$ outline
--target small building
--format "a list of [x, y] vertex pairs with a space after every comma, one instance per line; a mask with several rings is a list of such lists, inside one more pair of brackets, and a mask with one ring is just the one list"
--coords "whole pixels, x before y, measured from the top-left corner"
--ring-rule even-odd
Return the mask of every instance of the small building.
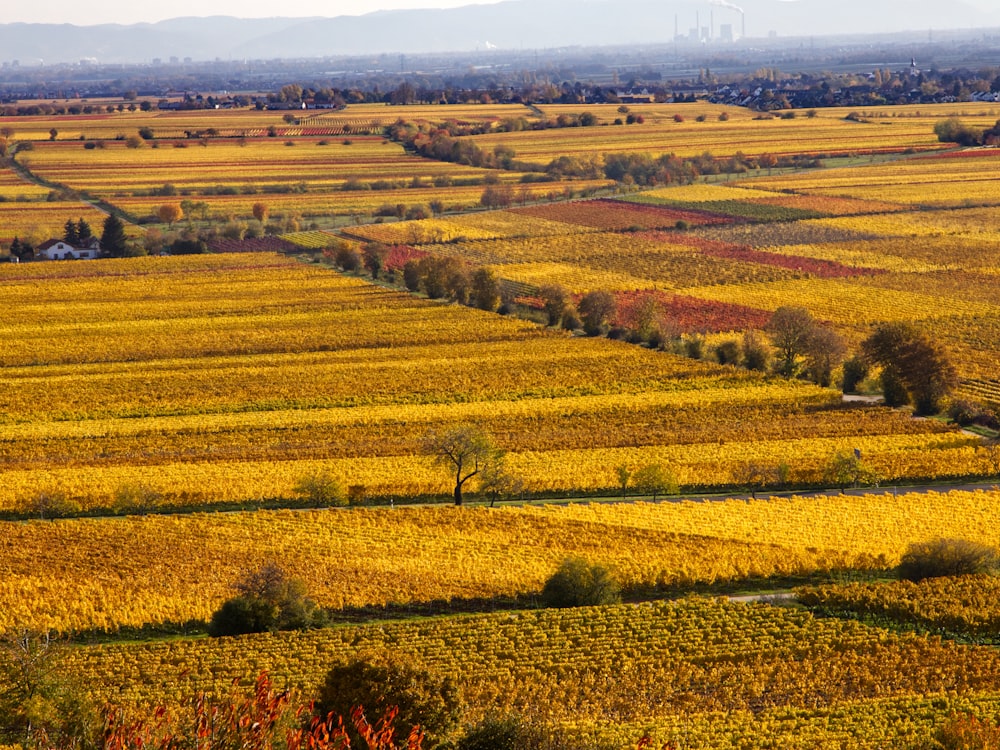
[[82, 259], [92, 259], [100, 256], [100, 244], [96, 236], [83, 241], [76, 246], [69, 244], [63, 240], [51, 239], [44, 242], [35, 250], [35, 258], [39, 260], [59, 260]]

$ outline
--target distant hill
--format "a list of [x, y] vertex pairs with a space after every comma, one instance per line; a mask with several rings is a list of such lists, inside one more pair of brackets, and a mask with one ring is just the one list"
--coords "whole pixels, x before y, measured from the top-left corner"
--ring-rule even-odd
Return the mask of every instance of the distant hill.
[[958, 0], [947, 3], [920, 3], [909, 0], [740, 0], [736, 3], [721, 0], [509, 0], [492, 5], [472, 5], [446, 10], [402, 10], [329, 18], [238, 19], [229, 17], [179, 18], [153, 24], [81, 26], [46, 24], [0, 24], [0, 60], [19, 60], [26, 64], [69, 62], [96, 57], [101, 63], [142, 62], [173, 57], [203, 60], [242, 58], [293, 58], [367, 54], [461, 51], [490, 48], [523, 49], [603, 45], [667, 43], [674, 39], [675, 28], [686, 36], [697, 24], [715, 38], [727, 24], [738, 37], [743, 27], [750, 38], [865, 34], [954, 29], [979, 29], [1000, 25], [1000, 11], [987, 11]]

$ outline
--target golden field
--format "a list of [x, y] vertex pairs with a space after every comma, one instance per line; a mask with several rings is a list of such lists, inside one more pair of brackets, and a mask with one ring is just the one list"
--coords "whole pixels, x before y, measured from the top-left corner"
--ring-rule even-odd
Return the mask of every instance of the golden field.
[[617, 485], [616, 466], [662, 463], [686, 486], [732, 486], [748, 462], [775, 467], [784, 462], [791, 483], [818, 483], [832, 454], [858, 446], [886, 481], [984, 473], [989, 467], [975, 440], [933, 422], [917, 422], [887, 410], [845, 411], [836, 392], [601, 339], [580, 339], [540, 328], [534, 323], [414, 298], [279, 256], [252, 254], [11, 265], [0, 269], [0, 299], [22, 313], [3, 324], [7, 386], [0, 400], [0, 458], [7, 480], [0, 491], [0, 508], [23, 511], [47, 492], [67, 495], [83, 509], [109, 508], [121, 487], [142, 484], [174, 506], [290, 500], [300, 478], [322, 470], [374, 497], [444, 495], [448, 478], [419, 447], [428, 431], [473, 421], [489, 429], [530, 492], [610, 492]]
[[825, 620], [763, 604], [739, 604], [695, 599], [678, 602], [492, 614], [331, 629], [311, 632], [109, 646], [75, 650], [63, 663], [66, 670], [89, 675], [89, 685], [98, 695], [119, 702], [160, 701], [172, 706], [198, 688], [226, 692], [231, 679], [269, 669], [278, 685], [298, 688], [306, 698], [314, 694], [331, 662], [360, 653], [374, 659], [386, 652], [454, 679], [466, 704], [464, 718], [470, 725], [489, 712], [513, 712], [562, 731], [578, 746], [634, 747], [643, 735], [683, 747], [738, 748], [768, 742], [824, 748], [904, 747], [927, 737], [943, 715], [962, 710], [989, 719], [998, 708], [997, 655], [994, 649], [957, 646], [937, 639], [895, 635], [847, 621]]
[[696, 586], [840, 574], [846, 571], [877, 571], [897, 565], [908, 544], [937, 536], [958, 536], [993, 546], [1000, 541], [993, 519], [1000, 508], [1000, 492], [975, 492], [874, 494], [812, 498], [772, 498], [753, 501], [597, 503], [554, 506], [456, 509], [445, 507], [294, 510], [2, 522], [6, 544], [0, 567], [1, 628], [30, 627], [63, 632], [138, 628], [144, 625], [207, 620], [244, 572], [274, 561], [302, 581], [320, 605], [336, 608], [407, 604], [438, 600], [528, 596], [538, 591], [563, 558], [577, 555], [611, 567], [627, 589], [640, 593], [673, 592]]
[[[998, 454], [975, 435], [883, 407], [845, 405], [838, 391], [602, 338], [588, 338], [379, 286], [313, 262], [263, 252], [0, 266], [3, 389], [0, 402], [0, 569], [0, 628], [114, 635], [148, 627], [198, 631], [246, 573], [276, 562], [324, 608], [393, 613], [439, 601], [461, 608], [530, 604], [561, 560], [577, 556], [609, 567], [632, 598], [886, 575], [913, 542], [950, 536], [998, 547], [1000, 491], [886, 492], [894, 484], [996, 476]], [[275, 112], [118, 113], [82, 118], [16, 118], [14, 138], [34, 142], [17, 160], [53, 183], [100, 197], [141, 218], [165, 202], [206, 201], [209, 219], [247, 218], [258, 201], [277, 213], [323, 219], [369, 214], [384, 205], [441, 202], [450, 209], [477, 204], [487, 179], [513, 187], [509, 209], [349, 227], [342, 236], [353, 246], [380, 241], [408, 258], [430, 253], [489, 268], [528, 304], [541, 286], [558, 281], [574, 299], [594, 289], [614, 291], [624, 325], [648, 302], [686, 341], [734, 342], [784, 304], [803, 305], [855, 347], [880, 321], [911, 320], [946, 344], [962, 376], [961, 393], [999, 404], [1000, 242], [992, 151], [941, 153], [932, 125], [952, 113], [981, 128], [998, 119], [986, 104], [842, 111], [763, 119], [737, 108], [659, 104], [630, 106], [645, 122], [613, 126], [619, 107], [541, 106], [546, 120], [592, 110], [598, 126], [465, 136], [488, 152], [503, 144], [528, 163], [577, 154], [845, 155], [836, 168], [752, 173], [648, 190], [616, 185], [613, 199], [546, 202], [609, 186], [603, 179], [522, 183], [525, 174], [422, 159], [380, 135], [394, 120], [492, 122], [539, 115], [525, 106], [351, 107], [290, 122]], [[61, 653], [61, 673], [84, 682], [94, 700], [172, 707], [201, 689], [218, 693], [265, 670], [309, 698], [334, 660], [390, 655], [456, 678], [472, 723], [492, 710], [520, 712], [589, 746], [635, 747], [642, 735], [681, 747], [910, 747], [957, 711], [995, 720], [1000, 703], [996, 652], [771, 606], [691, 598], [586, 609], [509, 611], [251, 636], [72, 645]], [[424, 448], [427, 434], [469, 422], [489, 432], [528, 497], [607, 501], [491, 508], [400, 505], [448, 498], [454, 481]], [[863, 494], [776, 498], [651, 502], [619, 484], [619, 471], [660, 465], [688, 492], [828, 484], [831, 459], [858, 452], [884, 488]], [[906, 608], [933, 625], [994, 616], [994, 608], [968, 603], [990, 587], [969, 585], [949, 591], [864, 586], [820, 588], [831, 605]], [[0, 235], [58, 233], [65, 221], [83, 216], [97, 230], [102, 215], [85, 203], [44, 201], [49, 191], [5, 172], [0, 184]], [[363, 507], [328, 509], [298, 489], [308, 477], [332, 477]], [[307, 227], [286, 237], [316, 252], [332, 245], [336, 235]], [[121, 139], [149, 126], [157, 137], [130, 150]]]

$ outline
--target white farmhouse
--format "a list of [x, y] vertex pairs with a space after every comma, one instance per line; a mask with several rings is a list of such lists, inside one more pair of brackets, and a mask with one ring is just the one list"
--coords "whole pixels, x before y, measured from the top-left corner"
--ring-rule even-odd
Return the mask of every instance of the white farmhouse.
[[83, 241], [77, 246], [71, 245], [63, 240], [53, 239], [48, 240], [40, 245], [35, 252], [36, 259], [41, 260], [80, 259], [91, 259], [99, 257], [100, 251], [100, 244], [96, 236]]

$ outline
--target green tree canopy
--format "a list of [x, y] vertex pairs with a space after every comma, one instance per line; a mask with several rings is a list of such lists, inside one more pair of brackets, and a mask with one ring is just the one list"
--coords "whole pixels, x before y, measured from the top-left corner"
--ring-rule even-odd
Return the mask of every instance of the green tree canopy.
[[[909, 322], [892, 322], [881, 325], [862, 344], [862, 351], [867, 361], [883, 366], [883, 386], [887, 384], [886, 371], [897, 378], [912, 400], [919, 415], [935, 414], [941, 411], [944, 399], [951, 393], [958, 383], [957, 373], [946, 352], [942, 346]], [[887, 386], [887, 403], [889, 395]]]
[[74, 246], [78, 245], [80, 241], [80, 235], [76, 224], [72, 219], [68, 219], [65, 225], [63, 239], [68, 244]]
[[325, 616], [322, 610], [308, 597], [304, 583], [288, 576], [282, 568], [275, 564], [269, 563], [243, 576], [234, 586], [238, 595], [225, 601], [213, 615], [208, 628], [210, 635], [215, 637], [248, 633], [312, 628], [325, 624]]
[[118, 217], [110, 213], [103, 223], [103, 229], [101, 237], [101, 247], [103, 252], [114, 257], [122, 257], [126, 254], [127, 246], [127, 240], [124, 223]]
[[620, 599], [620, 588], [618, 582], [609, 570], [602, 565], [596, 563], [592, 564], [581, 558], [568, 558], [562, 562], [557, 570], [546, 582], [542, 591], [542, 600], [549, 607], [560, 607], [590, 606], [617, 603]]
[[[452, 679], [415, 666], [391, 655], [381, 655], [370, 659], [359, 659], [334, 665], [327, 674], [316, 705], [317, 714], [322, 717], [331, 712], [344, 716], [351, 716], [356, 707], [362, 709], [367, 716], [378, 716], [393, 708], [397, 708], [396, 725], [403, 728], [419, 726], [425, 735], [425, 748], [450, 747], [457, 733], [462, 712], [462, 704], [457, 686]], [[351, 747], [366, 747], [352, 726], [346, 726], [351, 738]]]

